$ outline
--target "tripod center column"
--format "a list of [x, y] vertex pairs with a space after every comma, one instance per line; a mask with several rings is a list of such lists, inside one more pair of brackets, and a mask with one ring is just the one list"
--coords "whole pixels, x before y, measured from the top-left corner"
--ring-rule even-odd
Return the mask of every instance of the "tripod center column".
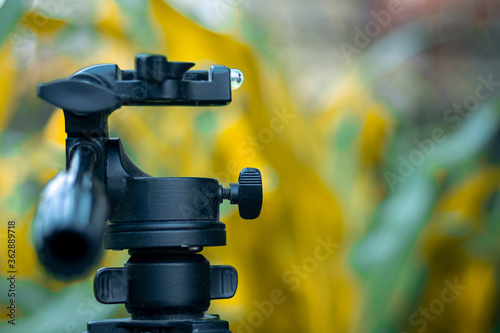
[[210, 264], [202, 255], [191, 253], [168, 253], [154, 254], [150, 253], [133, 254], [125, 266], [127, 270], [129, 292], [126, 307], [133, 319], [167, 319], [175, 315], [185, 315], [189, 317], [203, 316], [210, 304]]

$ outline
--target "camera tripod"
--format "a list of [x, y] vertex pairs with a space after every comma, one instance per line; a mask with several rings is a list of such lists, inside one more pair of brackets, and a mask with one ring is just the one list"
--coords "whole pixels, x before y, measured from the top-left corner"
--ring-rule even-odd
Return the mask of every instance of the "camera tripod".
[[40, 85], [38, 93], [41, 98], [63, 109], [65, 118], [67, 170], [60, 173], [48, 183], [41, 195], [34, 223], [34, 240], [39, 259], [48, 271], [61, 278], [68, 279], [85, 274], [98, 262], [102, 254], [102, 242], [105, 249], [119, 250], [128, 249], [130, 257], [124, 267], [98, 269], [94, 281], [94, 295], [99, 302], [107, 304], [124, 303], [132, 318], [104, 320], [89, 322], [85, 333], [177, 333], [198, 332], [223, 333], [230, 332], [228, 322], [219, 319], [218, 315], [205, 315], [212, 299], [230, 298], [235, 294], [238, 279], [236, 269], [227, 265], [212, 266], [200, 253], [205, 246], [224, 246], [226, 242], [225, 225], [219, 221], [219, 207], [224, 199], [238, 205], [240, 216], [245, 219], [258, 218], [262, 205], [262, 182], [259, 170], [247, 167], [241, 171], [238, 182], [224, 189], [215, 178], [157, 178], [149, 176], [132, 163], [118, 138], [108, 138], [107, 117], [123, 105], [171, 105], [216, 106], [229, 104], [231, 100], [231, 88], [241, 85], [243, 78], [241, 71], [213, 65], [209, 70], [188, 70], [195, 64], [183, 62], [168, 62], [165, 56], [137, 54], [135, 70], [121, 70], [116, 64], [103, 64], [84, 68], [67, 78]]

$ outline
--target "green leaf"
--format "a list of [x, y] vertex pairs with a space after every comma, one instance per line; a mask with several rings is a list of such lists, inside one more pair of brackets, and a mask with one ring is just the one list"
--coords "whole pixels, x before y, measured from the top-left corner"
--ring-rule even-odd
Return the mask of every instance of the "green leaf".
[[151, 21], [149, 10], [149, 1], [143, 0], [115, 0], [129, 21], [129, 23], [125, 30], [127, 31], [134, 43], [139, 45], [144, 52], [155, 52], [156, 39], [156, 35], [155, 31], [150, 23]]
[[13, 29], [16, 24], [19, 20], [22, 15], [28, 8], [29, 1], [23, 0], [5, 0], [1, 6], [0, 4], [0, 46], [4, 42], [8, 35]]
[[[55, 294], [44, 290], [32, 284], [26, 282], [16, 281], [16, 298], [17, 310], [24, 310], [29, 315], [16, 318], [15, 326], [4, 322], [0, 323], [0, 331], [4, 333], [25, 332], [56, 333], [54, 332], [76, 333], [80, 333], [85, 330], [88, 321], [110, 318], [117, 310], [120, 307], [116, 305], [104, 305], [97, 302], [92, 295], [92, 282], [90, 278], [88, 280], [75, 284]], [[0, 283], [1, 290], [7, 290], [6, 279]], [[6, 299], [0, 299], [2, 303], [6, 303]], [[37, 307], [36, 311], [32, 311], [34, 307]]]

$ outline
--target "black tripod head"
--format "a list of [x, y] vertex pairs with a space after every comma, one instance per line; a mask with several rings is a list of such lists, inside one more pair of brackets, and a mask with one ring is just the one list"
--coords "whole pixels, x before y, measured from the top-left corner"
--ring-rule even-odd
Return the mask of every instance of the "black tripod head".
[[[116, 64], [106, 64], [87, 67], [64, 79], [41, 84], [38, 92], [40, 97], [63, 109], [65, 115], [67, 168], [48, 183], [41, 196], [34, 224], [34, 239], [39, 258], [48, 271], [62, 278], [71, 278], [87, 273], [100, 259], [102, 248], [117, 250], [128, 249], [132, 257], [123, 268], [100, 268], [95, 278], [94, 289], [96, 297], [101, 303], [124, 303], [133, 319], [120, 322], [131, 330], [118, 332], [136, 332], [137, 327], [184, 327], [189, 331], [202, 328], [216, 332], [226, 332], [227, 323], [215, 317], [208, 318], [203, 314], [208, 308], [211, 299], [232, 297], [236, 291], [237, 273], [231, 266], [211, 266], [199, 252], [206, 246], [221, 246], [226, 244], [225, 225], [219, 221], [219, 205], [225, 199], [239, 206], [240, 217], [254, 220], [260, 213], [262, 202], [262, 182], [260, 172], [252, 167], [241, 170], [238, 182], [225, 189], [214, 178], [161, 178], [151, 177], [134, 165], [125, 152], [119, 138], [108, 138], [107, 116], [123, 105], [173, 105], [210, 106], [225, 105], [231, 102], [231, 88], [240, 86], [244, 78], [242, 72], [222, 66], [211, 66], [209, 70], [188, 70], [195, 64], [182, 62], [169, 62], [164, 56], [140, 54], [136, 57], [136, 70], [121, 70]], [[102, 322], [89, 323], [89, 332], [108, 332], [117, 331], [116, 323]]]

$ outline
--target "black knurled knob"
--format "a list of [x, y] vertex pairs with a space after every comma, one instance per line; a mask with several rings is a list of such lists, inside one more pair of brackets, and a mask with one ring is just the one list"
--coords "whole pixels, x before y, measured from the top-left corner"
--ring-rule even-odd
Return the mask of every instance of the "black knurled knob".
[[162, 82], [165, 78], [165, 74], [167, 67], [167, 58], [162, 55], [136, 54], [136, 64], [137, 78], [141, 80], [145, 80], [157, 82]]
[[255, 219], [260, 215], [263, 199], [263, 193], [261, 173], [257, 168], [246, 168], [241, 170], [238, 181], [238, 184], [232, 183], [230, 184], [230, 188], [224, 190], [224, 198], [229, 199], [231, 204], [238, 204], [239, 212], [240, 216], [244, 219]]
[[185, 72], [195, 65], [194, 63], [188, 62], [169, 62], [166, 57], [162, 55], [142, 54], [136, 54], [136, 70], [138, 79], [160, 83], [167, 79], [181, 80]]

